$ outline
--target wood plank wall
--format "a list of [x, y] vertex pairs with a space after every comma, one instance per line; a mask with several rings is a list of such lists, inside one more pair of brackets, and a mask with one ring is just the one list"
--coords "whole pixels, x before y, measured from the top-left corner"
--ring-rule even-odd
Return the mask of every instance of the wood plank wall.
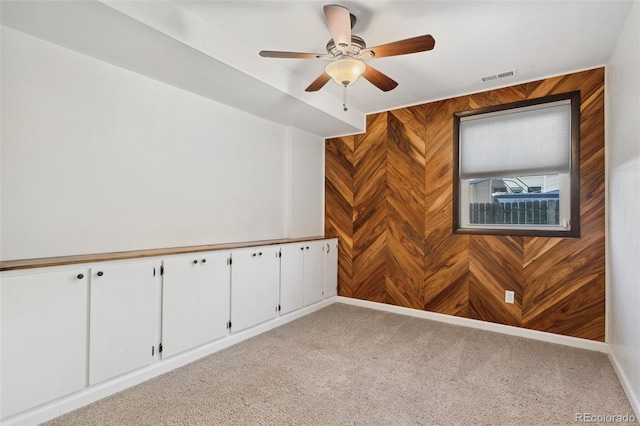
[[[481, 93], [371, 115], [367, 119], [367, 132], [362, 134], [326, 140], [325, 237], [339, 237], [339, 295], [595, 340], [604, 342], [605, 324], [604, 69], [600, 68]], [[454, 112], [574, 91], [581, 90], [581, 185], [581, 239], [454, 235], [452, 231], [452, 118]], [[504, 304], [504, 290], [515, 291], [515, 304]]]

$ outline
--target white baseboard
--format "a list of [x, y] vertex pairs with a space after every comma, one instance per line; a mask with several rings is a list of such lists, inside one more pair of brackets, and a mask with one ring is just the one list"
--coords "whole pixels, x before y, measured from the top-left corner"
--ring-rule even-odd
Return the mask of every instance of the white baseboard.
[[432, 320], [440, 322], [485, 330], [537, 340], [606, 353], [608, 352], [608, 346], [606, 343], [534, 330], [477, 320], [436, 313], [392, 305], [338, 296], [336, 302], [357, 306], [364, 307], [399, 314]]
[[636, 419], [640, 419], [640, 396], [634, 393], [629, 380], [615, 354], [609, 346], [608, 356], [613, 367], [620, 381], [624, 391], [635, 413]]
[[37, 407], [6, 418], [0, 422], [3, 426], [26, 425], [37, 425], [121, 391], [155, 377], [185, 365], [260, 334], [278, 327], [316, 311], [336, 302], [337, 297], [330, 297], [325, 300], [239, 332], [230, 334], [218, 340], [193, 349], [155, 362], [150, 365], [87, 388]]

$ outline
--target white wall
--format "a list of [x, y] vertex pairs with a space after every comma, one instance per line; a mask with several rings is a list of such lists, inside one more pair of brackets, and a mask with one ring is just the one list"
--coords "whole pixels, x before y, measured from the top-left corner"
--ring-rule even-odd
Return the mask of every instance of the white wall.
[[296, 237], [310, 237], [324, 234], [324, 138], [318, 144], [319, 136], [291, 127], [291, 202], [291, 217], [289, 234]]
[[640, 2], [636, 1], [608, 64], [607, 82], [608, 102], [607, 108], [608, 184], [608, 259], [609, 281], [608, 304], [608, 340], [612, 359], [637, 415], [640, 416], [640, 65]]
[[[301, 133], [95, 59], [7, 28], [3, 27], [1, 53], [1, 217], [0, 256], [1, 260], [270, 239], [322, 234], [322, 208], [323, 188], [316, 183], [323, 180], [322, 158], [315, 158], [315, 152], [322, 149], [324, 142], [319, 136]], [[299, 176], [300, 168], [287, 163], [294, 160], [306, 169]], [[296, 137], [301, 138], [302, 148], [297, 148]]]

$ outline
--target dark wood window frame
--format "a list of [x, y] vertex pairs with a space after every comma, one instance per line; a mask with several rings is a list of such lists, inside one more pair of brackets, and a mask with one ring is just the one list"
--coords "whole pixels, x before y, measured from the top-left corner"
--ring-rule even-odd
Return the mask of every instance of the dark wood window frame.
[[[457, 234], [495, 235], [580, 238], [580, 91], [574, 91], [567, 93], [552, 95], [534, 99], [464, 111], [454, 113], [453, 118], [453, 232]], [[564, 100], [571, 100], [571, 147], [570, 196], [570, 228], [566, 230], [539, 230], [504, 228], [497, 227], [493, 228], [462, 228], [460, 221], [460, 189], [459, 166], [460, 120], [464, 117], [537, 105], [554, 102]]]

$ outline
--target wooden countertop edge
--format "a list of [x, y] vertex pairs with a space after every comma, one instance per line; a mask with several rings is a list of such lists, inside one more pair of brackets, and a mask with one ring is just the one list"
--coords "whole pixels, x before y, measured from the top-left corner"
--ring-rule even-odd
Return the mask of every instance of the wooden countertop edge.
[[283, 244], [326, 239], [325, 237], [311, 237], [300, 239], [284, 239], [229, 243], [193, 246], [128, 251], [90, 254], [16, 260], [0, 261], [0, 271], [6, 271], [47, 267], [70, 265], [75, 264], [101, 262], [141, 258], [163, 256], [210, 251], [233, 249], [269, 245]]

